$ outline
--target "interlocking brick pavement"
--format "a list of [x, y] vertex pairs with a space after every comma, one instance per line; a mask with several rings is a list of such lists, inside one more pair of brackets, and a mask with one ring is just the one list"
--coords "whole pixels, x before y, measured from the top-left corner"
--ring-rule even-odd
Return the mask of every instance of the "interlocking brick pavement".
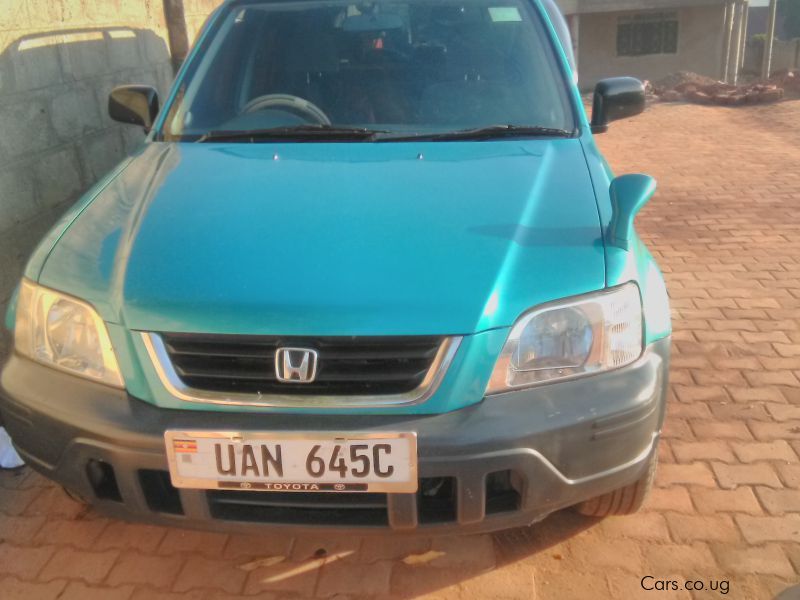
[[59, 490], [31, 472], [0, 473], [0, 599], [94, 599], [127, 600], [333, 597], [530, 598], [716, 598], [720, 592], [644, 591], [639, 581], [648, 574], [659, 580], [729, 582], [728, 598], [769, 599], [800, 580], [800, 147], [800, 102], [732, 109], [687, 105], [656, 105], [641, 117], [617, 124], [598, 141], [617, 172], [649, 172], [661, 182], [658, 195], [639, 218], [639, 230], [664, 269], [672, 299], [675, 329], [672, 386], [656, 490], [640, 515], [598, 521], [562, 511], [530, 529], [485, 536], [431, 540], [418, 538], [303, 538], [209, 534], [122, 523], [100, 517], [67, 499]]

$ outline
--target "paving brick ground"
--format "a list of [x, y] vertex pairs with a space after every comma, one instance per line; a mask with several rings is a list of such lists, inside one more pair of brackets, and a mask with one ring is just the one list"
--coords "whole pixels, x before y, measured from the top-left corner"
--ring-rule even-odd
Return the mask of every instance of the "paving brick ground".
[[[645, 511], [636, 516], [598, 521], [560, 512], [534, 528], [490, 536], [444, 539], [329, 539], [229, 536], [129, 524], [107, 520], [71, 502], [57, 489], [31, 473], [0, 474], [0, 599], [152, 600], [175, 598], [193, 599], [333, 597], [532, 598], [771, 598], [800, 581], [800, 164], [800, 101], [770, 106], [735, 109], [682, 105], [657, 105], [642, 117], [616, 125], [600, 142], [616, 172], [651, 172], [662, 184], [656, 200], [640, 217], [640, 229], [666, 272], [673, 303], [675, 326], [671, 397], [657, 487]], [[650, 574], [649, 585], [661, 580], [727, 583], [730, 592], [643, 591], [640, 581]]]

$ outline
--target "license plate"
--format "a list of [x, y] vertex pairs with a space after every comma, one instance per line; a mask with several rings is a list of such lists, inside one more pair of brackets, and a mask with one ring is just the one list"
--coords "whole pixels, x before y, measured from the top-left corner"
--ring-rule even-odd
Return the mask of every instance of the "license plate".
[[164, 434], [172, 484], [178, 488], [297, 492], [366, 492], [415, 493], [418, 487], [416, 434], [412, 432], [400, 433], [361, 434], [239, 432], [194, 432], [169, 430]]

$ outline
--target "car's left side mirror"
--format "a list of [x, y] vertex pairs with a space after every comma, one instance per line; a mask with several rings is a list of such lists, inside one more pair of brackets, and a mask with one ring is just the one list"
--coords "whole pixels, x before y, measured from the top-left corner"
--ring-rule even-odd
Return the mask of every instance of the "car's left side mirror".
[[142, 85], [127, 85], [114, 88], [109, 97], [108, 107], [109, 115], [113, 120], [128, 124], [139, 125], [149, 132], [155, 122], [159, 109], [158, 93], [153, 87]]
[[619, 77], [601, 80], [597, 85], [594, 92], [591, 128], [593, 133], [603, 133], [607, 131], [610, 122], [638, 115], [644, 111], [646, 101], [644, 84], [639, 80], [631, 77]]
[[624, 250], [629, 250], [633, 236], [635, 217], [641, 209], [652, 197], [656, 190], [656, 181], [652, 177], [641, 174], [621, 175], [613, 180], [609, 190], [612, 208], [612, 218], [609, 226], [608, 237], [608, 243]]

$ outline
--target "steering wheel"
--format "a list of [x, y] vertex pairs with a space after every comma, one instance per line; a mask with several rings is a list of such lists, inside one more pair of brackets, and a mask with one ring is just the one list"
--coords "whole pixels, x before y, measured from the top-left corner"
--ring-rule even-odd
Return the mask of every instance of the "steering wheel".
[[311, 102], [302, 98], [288, 94], [267, 94], [255, 98], [248, 102], [242, 109], [241, 114], [247, 114], [266, 109], [285, 109], [310, 121], [324, 125], [332, 125], [329, 117], [317, 106]]

